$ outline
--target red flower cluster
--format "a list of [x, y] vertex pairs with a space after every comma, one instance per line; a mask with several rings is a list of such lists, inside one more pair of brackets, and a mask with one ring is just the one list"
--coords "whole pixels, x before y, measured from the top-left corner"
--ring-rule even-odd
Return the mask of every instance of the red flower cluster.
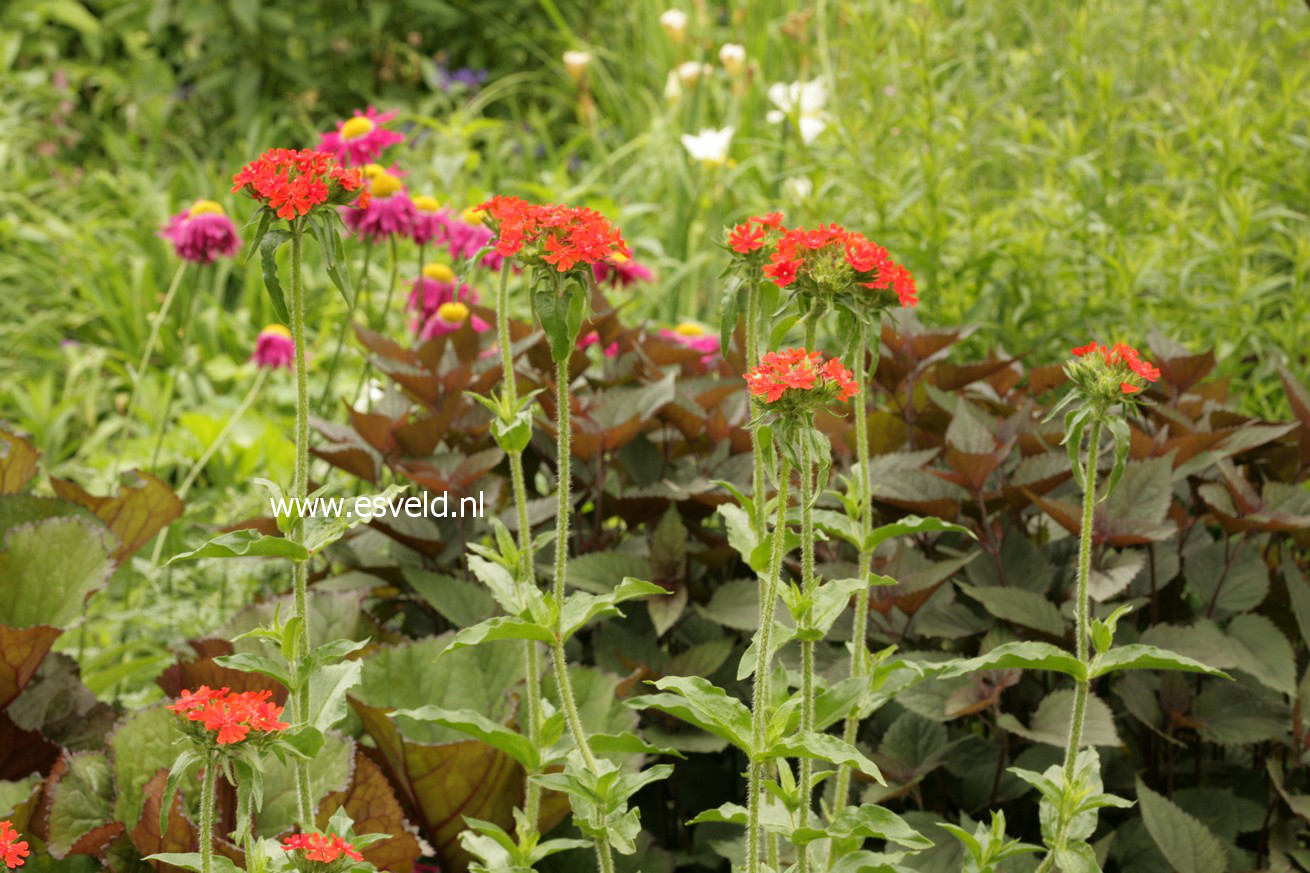
[[759, 365], [745, 376], [750, 394], [764, 398], [765, 403], [775, 403], [791, 392], [825, 391], [835, 387], [836, 398], [844, 402], [859, 392], [851, 371], [843, 367], [840, 361], [834, 358], [821, 365], [822, 355], [819, 351], [808, 352], [796, 347], [786, 351], [765, 353]]
[[786, 233], [786, 229], [782, 225], [782, 216], [779, 211], [764, 215], [751, 217], [733, 228], [728, 237], [728, 247], [739, 254], [745, 255], [764, 247], [768, 229]]
[[193, 722], [200, 722], [206, 731], [216, 732], [217, 745], [227, 745], [244, 741], [251, 731], [265, 734], [285, 730], [290, 724], [279, 721], [283, 708], [270, 702], [271, 691], [231, 693], [226, 686], [216, 690], [202, 684], [195, 692], [184, 690], [178, 700], [167, 708]]
[[13, 869], [25, 864], [24, 859], [30, 854], [27, 841], [18, 841], [19, 833], [13, 829], [10, 820], [0, 821], [0, 857], [4, 860], [6, 868]]
[[914, 279], [907, 269], [891, 260], [886, 249], [856, 232], [847, 230], [836, 224], [820, 225], [814, 229], [795, 229], [785, 231], [770, 256], [770, 262], [763, 273], [781, 288], [794, 283], [799, 276], [805, 276], [821, 286], [839, 278], [842, 284], [851, 281], [866, 288], [894, 290], [902, 307], [917, 305], [917, 291]]
[[330, 863], [343, 856], [359, 862], [363, 860], [362, 854], [355, 849], [353, 845], [336, 835], [328, 835], [313, 833], [302, 833], [293, 835], [283, 840], [282, 847], [287, 853], [299, 850], [303, 851], [305, 860], [326, 863]]
[[559, 272], [568, 272], [579, 264], [593, 265], [606, 259], [632, 257], [619, 230], [598, 212], [584, 207], [571, 207], [554, 204], [535, 204], [510, 196], [497, 196], [477, 207], [490, 218], [497, 235], [495, 249], [503, 257], [521, 256], [525, 263], [543, 263], [551, 265]]
[[[1137, 349], [1122, 343], [1117, 343], [1111, 348], [1090, 341], [1087, 345], [1072, 349], [1070, 353], [1079, 358], [1099, 352], [1107, 368], [1126, 367], [1126, 371], [1136, 375], [1148, 383], [1157, 381], [1161, 375], [1159, 369], [1148, 362], [1142, 360]], [[1135, 394], [1140, 392], [1144, 386], [1135, 384], [1129, 381], [1123, 381], [1120, 386], [1122, 394]]]
[[[365, 186], [362, 170], [342, 167], [329, 153], [312, 150], [270, 149], [233, 176], [232, 192], [245, 191], [257, 200], [275, 210], [279, 218], [290, 219], [305, 215], [316, 206], [327, 203], [343, 204], [353, 199], [356, 206], [362, 208], [367, 206], [371, 196]], [[349, 196], [356, 191], [360, 192], [356, 199]]]

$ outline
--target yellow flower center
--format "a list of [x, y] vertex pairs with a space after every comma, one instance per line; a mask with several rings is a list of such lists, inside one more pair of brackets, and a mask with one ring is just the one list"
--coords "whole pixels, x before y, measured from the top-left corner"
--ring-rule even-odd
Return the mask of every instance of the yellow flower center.
[[426, 212], [437, 212], [440, 208], [440, 203], [433, 197], [426, 195], [422, 195], [411, 198], [416, 209]]
[[443, 263], [437, 262], [426, 264], [422, 271], [423, 276], [431, 280], [442, 283], [449, 283], [455, 281], [456, 277], [451, 267]]
[[690, 337], [699, 337], [705, 335], [705, 329], [699, 324], [692, 322], [683, 322], [674, 327], [674, 332], [680, 335]]
[[270, 324], [261, 331], [261, 335], [275, 335], [290, 339], [292, 336], [291, 331], [286, 327], [280, 324]]
[[193, 217], [204, 214], [216, 214], [220, 215], [224, 214], [224, 208], [218, 203], [211, 200], [196, 200], [188, 212], [188, 217]]
[[372, 131], [375, 126], [372, 120], [362, 116], [355, 116], [345, 122], [342, 126], [340, 131], [340, 135], [343, 140], [354, 140], [363, 137]]
[[460, 302], [448, 302], [440, 306], [437, 311], [438, 316], [444, 321], [452, 323], [463, 323], [469, 316], [469, 310], [467, 306]]
[[385, 171], [381, 171], [372, 177], [369, 185], [371, 193], [376, 197], [383, 198], [389, 197], [399, 192], [403, 186], [399, 178]]
[[472, 207], [468, 207], [463, 211], [461, 216], [463, 221], [472, 225], [478, 225], [482, 224], [485, 216], [485, 211]]
[[382, 165], [374, 163], [367, 163], [364, 167], [362, 172], [365, 178], [370, 180], [378, 175], [386, 172], [386, 169]]
[[629, 256], [626, 255], [621, 252], [615, 251], [608, 256], [608, 260], [612, 263], [618, 265], [624, 264], [630, 260]]

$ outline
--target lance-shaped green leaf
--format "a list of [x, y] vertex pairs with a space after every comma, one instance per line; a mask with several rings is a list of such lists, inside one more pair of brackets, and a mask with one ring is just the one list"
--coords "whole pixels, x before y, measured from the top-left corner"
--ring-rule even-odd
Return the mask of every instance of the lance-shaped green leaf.
[[503, 640], [531, 640], [552, 644], [556, 641], [554, 634], [544, 625], [511, 616], [498, 616], [459, 631], [441, 654], [443, 655], [487, 642]]
[[264, 282], [277, 319], [284, 324], [290, 324], [291, 318], [279, 278], [276, 257], [276, 250], [292, 237], [290, 232], [281, 228], [266, 229], [258, 245]]
[[530, 771], [537, 771], [541, 765], [541, 755], [536, 746], [525, 736], [473, 710], [466, 709], [452, 710], [432, 705], [417, 708], [397, 710], [388, 714], [394, 719], [404, 718], [439, 724], [475, 738], [505, 753]]
[[653, 745], [630, 731], [614, 733], [601, 733], [590, 735], [588, 739], [591, 749], [597, 754], [606, 756], [651, 754], [684, 758], [683, 754], [675, 749]]
[[874, 528], [869, 534], [864, 544], [864, 551], [872, 552], [883, 542], [896, 536], [909, 536], [928, 533], [952, 532], [965, 534], [971, 538], [976, 539], [972, 531], [962, 526], [947, 522], [939, 518], [911, 515], [903, 518], [898, 521]]
[[[305, 547], [311, 554], [319, 551], [337, 541], [351, 529], [362, 524], [366, 524], [373, 516], [369, 514], [358, 514], [349, 509], [345, 514], [312, 515], [305, 518]], [[407, 490], [404, 485], [393, 484], [370, 500], [389, 503]], [[375, 509], [382, 504], [373, 504], [370, 509], [370, 513], [376, 514]]]
[[179, 562], [209, 558], [270, 557], [289, 558], [294, 561], [308, 561], [309, 553], [305, 547], [286, 538], [266, 536], [253, 529], [243, 529], [222, 534], [210, 540], [197, 549], [179, 554], [170, 559], [165, 566], [170, 566]]
[[931, 669], [941, 668], [940, 675], [943, 679], [961, 676], [984, 670], [1024, 669], [1061, 672], [1083, 682], [1087, 677], [1086, 665], [1070, 653], [1056, 646], [1044, 642], [1028, 641], [1000, 645], [977, 657], [931, 665]]
[[702, 677], [664, 677], [653, 684], [666, 693], [640, 696], [628, 699], [628, 705], [638, 709], [655, 709], [667, 713], [724, 739], [753, 756], [751, 740], [751, 712], [743, 703]]
[[932, 841], [914, 829], [902, 818], [889, 810], [874, 804], [863, 804], [858, 807], [846, 807], [824, 828], [799, 828], [791, 835], [795, 845], [804, 845], [815, 840], [825, 838], [848, 839], [879, 839], [918, 851], [926, 850], [934, 845]]
[[593, 595], [586, 592], [574, 592], [567, 597], [561, 612], [561, 641], [566, 641], [593, 619], [601, 616], [622, 615], [616, 606], [623, 602], [645, 596], [670, 594], [668, 590], [656, 584], [626, 576], [611, 592], [601, 595]]
[[[867, 580], [850, 578], [826, 582], [816, 588], [810, 597], [797, 599], [797, 608], [793, 609], [790, 600], [788, 605], [796, 624], [796, 638], [802, 641], [816, 641], [824, 638], [834, 623], [845, 610], [852, 596], [857, 592], [867, 587]], [[788, 586], [788, 592], [793, 588]]]
[[318, 242], [323, 255], [326, 271], [331, 281], [341, 294], [350, 309], [354, 310], [354, 293], [344, 259], [344, 247], [336, 225], [341, 220], [333, 213], [319, 213], [310, 218], [309, 224]]
[[1219, 677], [1230, 678], [1227, 673], [1183, 655], [1148, 645], [1131, 644], [1115, 647], [1094, 659], [1090, 676], [1094, 678], [1121, 670], [1142, 669], [1196, 672]]
[[257, 673], [270, 677], [290, 689], [293, 685], [289, 672], [284, 661], [272, 657], [250, 653], [238, 653], [233, 655], [221, 656], [214, 659], [219, 666], [243, 672]]
[[1138, 778], [1137, 792], [1146, 829], [1173, 870], [1183, 873], [1223, 873], [1228, 869], [1227, 854], [1218, 838], [1206, 826], [1165, 797], [1151, 790]]
[[[193, 871], [203, 871], [201, 853], [158, 853], [146, 856], [145, 860], [158, 862]], [[225, 856], [215, 853], [212, 859], [214, 873], [245, 873], [234, 862]]]
[[759, 760], [769, 760], [782, 757], [804, 757], [827, 761], [837, 766], [851, 766], [883, 785], [887, 784], [878, 767], [850, 743], [832, 735], [810, 731], [797, 733], [774, 742]]

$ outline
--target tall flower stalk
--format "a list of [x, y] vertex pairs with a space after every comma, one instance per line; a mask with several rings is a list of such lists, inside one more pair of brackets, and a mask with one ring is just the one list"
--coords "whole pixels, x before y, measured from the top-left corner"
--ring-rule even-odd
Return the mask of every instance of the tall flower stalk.
[[[344, 255], [339, 228], [341, 220], [335, 207], [350, 203], [366, 208], [371, 198], [360, 171], [342, 168], [329, 154], [307, 150], [272, 149], [234, 175], [232, 192], [245, 192], [261, 204], [257, 237], [252, 250], [261, 250], [265, 283], [278, 316], [291, 324], [297, 392], [294, 465], [291, 494], [302, 507], [308, 492], [309, 395], [306, 362], [306, 322], [303, 253], [306, 232], [316, 237], [323, 252], [329, 277], [352, 306], [353, 297], [344, 265]], [[299, 621], [289, 659], [292, 677], [299, 682], [294, 702], [297, 729], [310, 726], [310, 697], [308, 677], [302, 676], [311, 645], [307, 599], [308, 557], [293, 560], [294, 618]], [[313, 793], [307, 761], [298, 759], [295, 767], [298, 819], [304, 825], [313, 826]], [[283, 243], [290, 243], [290, 307], [283, 295], [274, 254]], [[305, 519], [297, 514], [289, 520], [288, 540], [304, 549], [306, 538]], [[271, 227], [274, 218], [285, 222], [285, 227]]]
[[[557, 506], [554, 571], [551, 595], [552, 639], [550, 645], [555, 677], [567, 725], [583, 767], [597, 781], [605, 772], [593, 751], [579, 712], [566, 658], [563, 619], [572, 500], [571, 491], [570, 360], [589, 307], [594, 284], [593, 263], [615, 255], [631, 257], [619, 231], [597, 213], [584, 208], [531, 204], [513, 197], [497, 197], [477, 207], [496, 235], [495, 248], [500, 257], [517, 259], [532, 275], [532, 305], [545, 333], [556, 370]], [[506, 392], [513, 390], [508, 383], [513, 381], [507, 308], [508, 259], [502, 266], [499, 300], [502, 365], [506, 367]], [[527, 530], [526, 497], [522, 490], [521, 470], [516, 478], [511, 466], [519, 512], [519, 537], [521, 560], [530, 562], [530, 535]], [[613, 873], [614, 863], [608, 829], [593, 834], [598, 866], [602, 873]]]
[[[793, 467], [800, 476], [802, 574], [801, 594], [804, 601], [811, 601], [818, 584], [814, 569], [814, 541], [813, 510], [817, 463], [821, 452], [830, 451], [826, 439], [814, 427], [814, 412], [835, 401], [848, 401], [858, 390], [851, 374], [836, 357], [824, 363], [820, 352], [795, 349], [765, 354], [760, 364], [745, 376], [757, 413], [751, 423], [752, 429], [767, 428], [780, 456], [779, 498], [765, 589], [762, 593], [761, 627], [752, 698], [752, 732], [755, 749], [762, 748], [764, 725], [768, 722], [767, 703], [772, 646], [773, 611], [779, 588], [782, 556], [785, 550], [788, 478]], [[802, 639], [801, 733], [812, 732], [815, 726], [814, 639]], [[748, 799], [748, 871], [758, 871], [761, 765], [752, 761]], [[799, 827], [806, 827], [809, 820], [813, 761], [808, 755], [800, 759], [798, 782]], [[798, 846], [798, 870], [808, 870], [808, 854], [804, 846]]]
[[[1159, 380], [1160, 370], [1141, 359], [1139, 351], [1122, 343], [1108, 347], [1092, 343], [1072, 350], [1073, 358], [1064, 368], [1074, 388], [1051, 412], [1048, 420], [1069, 404], [1074, 404], [1065, 417], [1065, 439], [1074, 476], [1083, 493], [1075, 599], [1076, 632], [1075, 655], [1084, 668], [1076, 681], [1069, 732], [1061, 771], [1065, 796], [1086, 789], [1080, 783], [1079, 762], [1092, 674], [1091, 627], [1088, 593], [1102, 435], [1108, 430], [1115, 446], [1114, 459], [1107, 485], [1099, 500], [1107, 499], [1122, 474], [1132, 438], [1124, 414], [1139, 401], [1137, 396], [1148, 383]], [[1052, 848], [1037, 870], [1041, 873], [1052, 870], [1056, 861], [1056, 851], [1065, 845], [1072, 818], [1063, 815], [1056, 825]], [[1084, 432], [1087, 436], [1087, 458], [1081, 461]], [[1097, 648], [1109, 646], [1108, 635]]]

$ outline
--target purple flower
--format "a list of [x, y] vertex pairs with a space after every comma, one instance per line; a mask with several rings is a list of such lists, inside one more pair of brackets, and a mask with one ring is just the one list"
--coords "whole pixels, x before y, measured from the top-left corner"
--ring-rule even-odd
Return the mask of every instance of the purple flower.
[[234, 224], [225, 214], [221, 205], [212, 200], [197, 200], [188, 211], [175, 214], [160, 231], [159, 236], [172, 242], [176, 255], [186, 260], [204, 264], [212, 263], [218, 256], [232, 256], [241, 246]]
[[416, 210], [410, 232], [411, 237], [416, 244], [423, 245], [435, 241], [439, 243], [445, 239], [447, 228], [439, 202], [431, 196], [421, 195], [411, 198]]
[[281, 368], [291, 369], [295, 348], [291, 333], [285, 326], [278, 324], [270, 324], [258, 334], [255, 349], [251, 357], [259, 367], [272, 369]]
[[683, 347], [702, 353], [701, 362], [702, 366], [711, 366], [720, 354], [720, 341], [718, 336], [707, 331], [700, 325], [693, 322], [683, 322], [673, 329], [663, 329], [658, 333], [662, 338], [669, 340]]
[[626, 288], [639, 281], [646, 282], [653, 278], [652, 272], [646, 267], [633, 259], [612, 256], [608, 259], [593, 263], [593, 271], [597, 284], [603, 284], [608, 280], [612, 286]]
[[395, 175], [378, 168], [372, 175], [368, 184], [372, 198], [365, 208], [341, 207], [341, 214], [344, 224], [352, 233], [364, 236], [375, 242], [396, 235], [410, 235], [417, 211], [414, 204]]
[[379, 113], [370, 105], [366, 111], [355, 110], [353, 118], [338, 121], [335, 131], [321, 135], [319, 150], [330, 152], [344, 165], [356, 166], [375, 161], [387, 147], [404, 141], [404, 135], [385, 129], [381, 125], [395, 118], [395, 112]]

